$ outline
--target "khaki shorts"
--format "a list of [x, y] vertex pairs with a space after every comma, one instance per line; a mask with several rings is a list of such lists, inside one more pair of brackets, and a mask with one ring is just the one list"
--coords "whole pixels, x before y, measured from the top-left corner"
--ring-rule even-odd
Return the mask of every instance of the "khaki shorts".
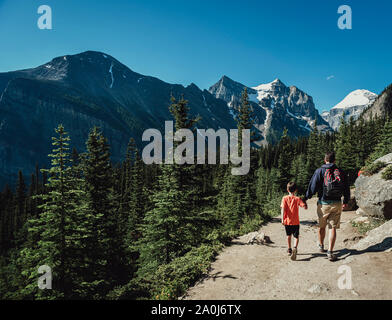
[[342, 203], [336, 202], [338, 203], [334, 203], [327, 205], [318, 203], [317, 206], [317, 211], [319, 222], [319, 226], [320, 228], [324, 228], [328, 225], [329, 229], [335, 228], [338, 229], [340, 228], [340, 221], [342, 210]]

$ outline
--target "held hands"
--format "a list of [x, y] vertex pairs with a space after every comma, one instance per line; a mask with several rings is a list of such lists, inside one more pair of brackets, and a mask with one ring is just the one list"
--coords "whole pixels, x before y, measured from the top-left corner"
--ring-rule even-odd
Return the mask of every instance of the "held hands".
[[307, 201], [306, 203], [306, 198], [304, 197], [300, 199], [304, 202], [304, 209], [307, 210], [308, 208]]

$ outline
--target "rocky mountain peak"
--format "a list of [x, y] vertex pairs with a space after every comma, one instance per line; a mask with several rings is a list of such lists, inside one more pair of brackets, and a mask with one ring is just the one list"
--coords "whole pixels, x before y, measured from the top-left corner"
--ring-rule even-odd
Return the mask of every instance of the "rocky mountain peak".
[[377, 94], [364, 89], [359, 89], [353, 91], [346, 96], [343, 100], [336, 105], [328, 112], [323, 112], [322, 116], [330, 125], [334, 130], [338, 129], [341, 123], [341, 119], [344, 114], [344, 120], [347, 121], [352, 117], [354, 120], [358, 119], [365, 109], [372, 105], [377, 98]]
[[217, 98], [224, 100], [227, 104], [230, 112], [234, 117], [240, 104], [240, 97], [245, 87], [248, 90], [249, 98], [255, 112], [256, 122], [255, 126], [261, 133], [264, 138], [262, 143], [269, 142], [276, 142], [279, 138], [282, 132], [283, 127], [288, 127], [290, 136], [297, 137], [309, 134], [316, 119], [318, 124], [318, 129], [322, 131], [331, 130], [326, 122], [320, 116], [314, 105], [312, 97], [294, 86], [288, 87], [278, 78], [268, 83], [263, 83], [254, 87], [249, 87], [224, 76], [214, 85], [210, 87], [209, 91]]

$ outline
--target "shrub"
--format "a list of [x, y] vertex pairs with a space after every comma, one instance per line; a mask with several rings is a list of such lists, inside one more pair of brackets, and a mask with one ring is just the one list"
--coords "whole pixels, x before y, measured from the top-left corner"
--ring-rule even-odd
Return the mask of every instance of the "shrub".
[[383, 179], [388, 180], [392, 180], [392, 165], [389, 165], [382, 173], [381, 175]]
[[245, 218], [239, 230], [239, 235], [247, 234], [247, 233], [255, 231], [259, 229], [263, 223], [264, 221], [260, 215], [258, 215], [254, 217], [245, 217]]
[[209, 268], [214, 257], [223, 246], [224, 245], [206, 245], [204, 244], [199, 247], [193, 249], [183, 256], [175, 259], [168, 264], [162, 265], [157, 269], [152, 278], [154, 283], [154, 287], [152, 291], [152, 299], [163, 300], [177, 299], [180, 296], [184, 294], [189, 287], [195, 284], [195, 282], [208, 272]]
[[280, 214], [281, 213], [281, 209], [280, 207], [282, 199], [283, 195], [284, 196], [283, 192], [282, 194], [277, 195], [270, 199], [262, 205], [262, 210], [265, 216], [266, 215], [268, 217], [274, 217]]
[[377, 162], [370, 164], [364, 167], [363, 170], [364, 171], [363, 174], [367, 176], [369, 176], [377, 173], [387, 165], [386, 163], [381, 161], [377, 161]]
[[387, 221], [381, 218], [371, 217], [369, 219], [369, 223], [364, 223], [356, 222], [352, 221], [352, 226], [355, 227], [360, 234], [366, 234], [367, 232], [380, 226]]

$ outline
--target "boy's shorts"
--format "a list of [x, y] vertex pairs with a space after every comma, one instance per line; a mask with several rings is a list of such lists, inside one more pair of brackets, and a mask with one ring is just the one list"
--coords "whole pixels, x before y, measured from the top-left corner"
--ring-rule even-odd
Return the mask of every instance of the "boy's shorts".
[[342, 204], [343, 203], [339, 202], [328, 204], [320, 204], [318, 201], [317, 206], [317, 211], [319, 222], [319, 226], [320, 228], [324, 228], [328, 225], [329, 229], [335, 228], [338, 229], [340, 228], [340, 222], [342, 210]]
[[299, 225], [285, 225], [286, 235], [288, 236], [292, 235], [296, 238], [300, 237], [299, 236]]

